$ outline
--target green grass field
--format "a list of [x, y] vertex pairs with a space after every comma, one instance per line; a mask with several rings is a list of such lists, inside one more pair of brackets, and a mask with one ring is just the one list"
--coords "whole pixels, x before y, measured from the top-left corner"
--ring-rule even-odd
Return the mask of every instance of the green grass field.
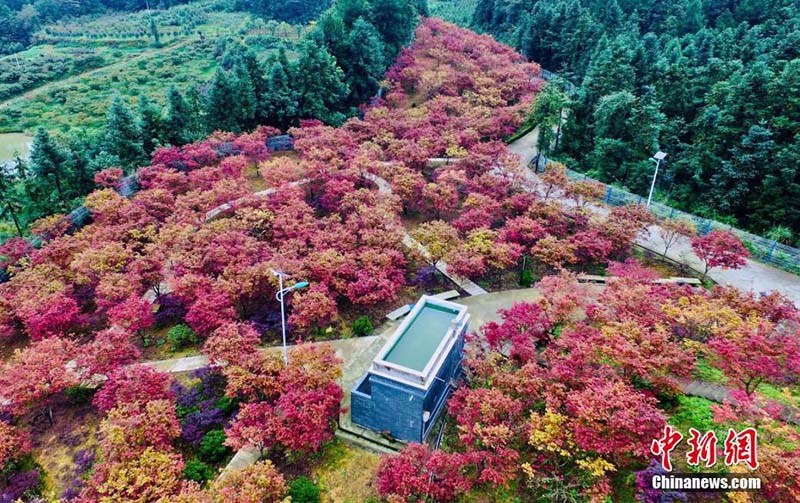
[[146, 94], [157, 102], [164, 101], [167, 87], [173, 85], [183, 88], [206, 81], [217, 67], [213, 57], [213, 41], [198, 41], [192, 42], [182, 42], [173, 47], [141, 53], [131, 58], [122, 57], [122, 61], [91, 72], [46, 85], [2, 105], [2, 113], [0, 117], [0, 131], [32, 131], [40, 126], [52, 131], [65, 131], [73, 127], [84, 127], [95, 128], [102, 125], [107, 109], [116, 93], [122, 95], [132, 104], [138, 103], [138, 96]]
[[447, 21], [463, 27], [469, 27], [471, 23], [472, 15], [478, 2], [477, 0], [429, 0], [429, 9], [431, 17], [439, 17]]
[[[122, 95], [132, 106], [136, 106], [141, 95], [147, 95], [154, 103], [165, 103], [167, 88], [174, 86], [183, 91], [189, 87], [201, 85], [210, 79], [217, 67], [217, 42], [224, 37], [233, 37], [258, 48], [264, 57], [281, 43], [297, 41], [303, 34], [304, 28], [254, 18], [248, 13], [216, 11], [218, 2], [212, 0], [146, 13], [92, 16], [45, 27], [35, 37], [42, 43], [22, 52], [0, 59], [0, 116], [0, 132], [33, 131], [38, 127], [64, 132], [72, 128], [97, 128], [103, 124], [107, 109], [116, 94]], [[150, 16], [157, 21], [160, 43], [156, 44], [149, 27]]]

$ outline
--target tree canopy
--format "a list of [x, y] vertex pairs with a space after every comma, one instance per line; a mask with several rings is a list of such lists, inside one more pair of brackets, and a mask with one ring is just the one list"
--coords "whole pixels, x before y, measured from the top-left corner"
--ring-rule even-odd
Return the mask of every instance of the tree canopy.
[[721, 2], [714, 0], [682, 0], [666, 4], [658, 1], [538, 0], [523, 4], [509, 0], [480, 0], [473, 15], [473, 25], [515, 45], [528, 57], [577, 86], [569, 104], [563, 139], [554, 155], [572, 167], [646, 195], [653, 166], [646, 160], [659, 149], [670, 154], [659, 178], [657, 196], [684, 210], [722, 219], [764, 235], [776, 226], [788, 227], [795, 236], [784, 241], [795, 242], [800, 228], [800, 189], [797, 100], [800, 69], [800, 6], [791, 0]]

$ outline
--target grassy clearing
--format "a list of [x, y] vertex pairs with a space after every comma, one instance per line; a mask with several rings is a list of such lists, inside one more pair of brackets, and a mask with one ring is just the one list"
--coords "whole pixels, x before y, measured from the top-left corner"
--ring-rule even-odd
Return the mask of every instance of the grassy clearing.
[[120, 94], [133, 105], [138, 104], [140, 94], [145, 94], [156, 103], [166, 103], [166, 89], [172, 84], [183, 91], [191, 85], [199, 85], [210, 78], [217, 66], [213, 56], [214, 43], [209, 40], [203, 41], [198, 40], [190, 43], [184, 42], [166, 48], [147, 50], [136, 56], [91, 72], [45, 86], [32, 93], [11, 100], [0, 106], [0, 132], [25, 130], [30, 132], [41, 126], [65, 132], [74, 127], [97, 128], [104, 123], [106, 112], [116, 94]]
[[291, 44], [302, 37], [306, 27], [263, 21], [243, 12], [224, 12], [218, 2], [212, 1], [152, 11], [161, 38], [156, 45], [149, 28], [150, 14], [111, 14], [81, 18], [62, 24], [46, 26], [36, 37], [41, 44], [19, 53], [0, 59], [4, 77], [0, 78], [0, 132], [33, 131], [40, 126], [52, 131], [66, 132], [73, 128], [96, 129], [104, 124], [106, 112], [115, 95], [119, 94], [133, 107], [137, 106], [141, 95], [146, 95], [153, 102], [164, 106], [168, 87], [173, 86], [184, 92], [191, 87], [198, 87], [209, 81], [218, 66], [218, 42], [227, 36], [239, 39], [249, 46], [259, 48], [261, 57], [266, 57], [283, 42], [288, 42], [291, 56]]
[[89, 47], [61, 46], [42, 44], [18, 53], [0, 58], [0, 102], [4, 101], [51, 82], [65, 79], [75, 75], [108, 65], [123, 58], [140, 53], [141, 49], [114, 48], [109, 46], [88, 48]]
[[55, 418], [54, 424], [45, 428], [36, 427], [32, 429], [32, 453], [36, 461], [44, 468], [45, 472], [43, 496], [49, 501], [57, 501], [63, 492], [70, 484], [74, 477], [75, 464], [74, 457], [78, 451], [86, 449], [93, 449], [97, 444], [96, 432], [100, 422], [100, 417], [95, 409], [87, 404], [78, 406], [60, 408]]
[[167, 339], [168, 334], [173, 325], [150, 329], [145, 333], [149, 344], [142, 349], [142, 355], [141, 360], [145, 361], [171, 359], [198, 355], [202, 346], [200, 342], [196, 344], [176, 350], [172, 348]]
[[711, 366], [707, 360], [703, 358], [698, 358], [695, 369], [694, 375], [697, 379], [708, 382], [720, 384], [726, 384], [728, 380], [723, 371]]
[[[774, 401], [781, 404], [792, 407], [800, 408], [800, 386], [793, 385], [782, 387], [767, 383], [760, 383], [756, 390], [757, 395], [766, 400]], [[710, 365], [708, 361], [703, 358], [698, 358], [693, 375], [696, 379], [718, 384], [727, 385], [734, 387], [735, 383], [730, 382], [724, 372]]]
[[463, 499], [464, 503], [522, 503], [519, 494], [518, 486], [516, 482], [512, 482], [509, 487], [483, 488], [470, 491]]
[[800, 408], [800, 387], [796, 386], [789, 386], [781, 388], [777, 386], [767, 383], [761, 383], [757, 389], [757, 393], [763, 397], [785, 405]]
[[434, 17], [438, 17], [463, 27], [469, 27], [471, 23], [473, 13], [478, 3], [478, 0], [431, 0], [428, 2], [430, 15]]
[[365, 450], [355, 448], [347, 445], [337, 439], [327, 447], [322, 461], [314, 468], [312, 478], [316, 480], [321, 490], [322, 503], [363, 503], [377, 497], [377, 491], [374, 481], [374, 474], [380, 460], [380, 456]]
[[699, 275], [686, 266], [662, 257], [660, 254], [635, 246], [633, 249], [633, 256], [641, 261], [644, 266], [656, 270], [662, 278], [677, 277], [697, 277], [699, 280]]
[[699, 431], [704, 432], [718, 428], [718, 425], [713, 422], [713, 413], [710, 407], [716, 403], [704, 398], [682, 395], [677, 397], [677, 405], [671, 414], [669, 423], [686, 435], [689, 428], [694, 428]]

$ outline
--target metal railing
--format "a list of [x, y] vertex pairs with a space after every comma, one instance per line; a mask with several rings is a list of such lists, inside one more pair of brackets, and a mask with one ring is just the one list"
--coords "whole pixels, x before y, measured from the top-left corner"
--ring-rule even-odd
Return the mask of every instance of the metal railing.
[[[768, 239], [717, 221], [685, 212], [659, 202], [651, 202], [649, 209], [658, 219], [671, 219], [676, 218], [691, 221], [696, 226], [698, 233], [705, 234], [713, 230], [721, 230], [730, 231], [739, 237], [755, 259], [765, 263], [795, 274], [800, 274], [800, 249], [789, 246], [774, 240]], [[573, 179], [585, 179], [592, 180], [603, 185], [606, 189], [606, 193], [601, 200], [610, 205], [646, 204], [647, 198], [598, 181], [584, 174], [567, 169], [567, 175]]]
[[559, 81], [565, 83], [567, 87], [567, 91], [570, 95], [574, 94], [576, 90], [576, 86], [570, 81], [551, 71], [541, 68], [541, 78], [546, 81]]

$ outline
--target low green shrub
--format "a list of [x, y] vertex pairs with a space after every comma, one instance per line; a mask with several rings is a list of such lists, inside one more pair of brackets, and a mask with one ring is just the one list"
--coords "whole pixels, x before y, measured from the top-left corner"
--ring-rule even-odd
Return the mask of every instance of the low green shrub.
[[65, 389], [64, 393], [69, 403], [75, 405], [90, 403], [97, 389], [80, 385], [76, 385]]
[[354, 335], [359, 337], [368, 335], [372, 332], [374, 328], [368, 316], [361, 316], [354, 321], [352, 326], [352, 330]]
[[320, 494], [320, 490], [312, 480], [304, 476], [300, 476], [289, 483], [289, 496], [291, 496], [292, 503], [320, 503], [321, 499]]
[[520, 275], [519, 283], [521, 287], [527, 288], [531, 287], [533, 283], [533, 273], [528, 269], [522, 271]]
[[713, 420], [713, 412], [711, 407], [715, 403], [704, 398], [691, 396], [679, 395], [677, 399], [677, 406], [671, 414], [670, 423], [677, 428], [687, 429], [691, 427], [703, 432], [714, 430], [719, 427]]
[[173, 351], [176, 351], [180, 349], [191, 345], [197, 343], [198, 339], [196, 334], [188, 325], [180, 324], [171, 328], [168, 333], [167, 339]]
[[223, 414], [227, 416], [231, 415], [234, 411], [238, 405], [238, 400], [225, 396], [221, 396], [215, 403], [215, 407], [221, 410]]
[[192, 459], [186, 462], [183, 474], [184, 479], [185, 479], [197, 482], [201, 484], [213, 478], [214, 472], [211, 467], [201, 461]]
[[226, 435], [222, 429], [215, 429], [207, 432], [203, 437], [200, 443], [198, 454], [200, 458], [209, 463], [217, 463], [225, 459], [231, 453], [231, 449], [225, 445]]

